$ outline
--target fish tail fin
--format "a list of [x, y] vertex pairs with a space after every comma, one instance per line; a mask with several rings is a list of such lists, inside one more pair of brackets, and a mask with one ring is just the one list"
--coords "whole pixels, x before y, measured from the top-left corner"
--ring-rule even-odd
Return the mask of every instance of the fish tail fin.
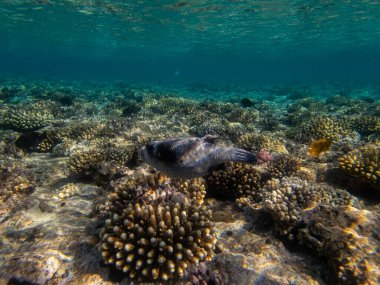
[[246, 163], [257, 163], [257, 156], [252, 153], [242, 149], [237, 148], [233, 148], [231, 154], [231, 161], [235, 162]]

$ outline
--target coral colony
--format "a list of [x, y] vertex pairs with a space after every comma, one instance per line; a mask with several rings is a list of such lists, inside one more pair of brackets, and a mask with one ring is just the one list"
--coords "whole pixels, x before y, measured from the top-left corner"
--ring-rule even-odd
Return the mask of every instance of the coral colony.
[[[380, 135], [379, 102], [339, 96], [334, 87], [313, 91], [329, 96], [294, 98], [284, 91], [289, 98], [286, 105], [275, 96], [268, 100], [274, 89], [245, 89], [244, 98], [235, 102], [213, 101], [198, 94], [197, 88], [167, 90], [117, 86], [101, 87], [50, 81], [1, 82], [0, 177], [1, 219], [0, 280], [46, 284], [83, 280], [84, 284], [123, 282], [192, 282], [196, 284], [230, 284], [242, 282], [242, 270], [249, 276], [256, 276], [260, 264], [272, 264], [267, 272], [276, 278], [294, 278], [296, 284], [316, 284], [322, 280], [336, 284], [375, 284], [380, 275], [376, 268], [379, 263], [378, 214], [372, 206], [380, 192]], [[217, 136], [218, 144], [237, 147], [256, 154], [256, 164], [229, 162], [214, 167], [202, 179], [176, 179], [165, 176], [142, 161], [139, 156], [140, 149], [152, 140], [205, 135]], [[228, 97], [233, 88], [219, 90], [220, 98]], [[285, 268], [286, 272], [277, 273], [270, 268]], [[41, 92], [50, 94], [48, 99], [39, 97]], [[303, 251], [304, 256], [300, 257], [296, 251]]]

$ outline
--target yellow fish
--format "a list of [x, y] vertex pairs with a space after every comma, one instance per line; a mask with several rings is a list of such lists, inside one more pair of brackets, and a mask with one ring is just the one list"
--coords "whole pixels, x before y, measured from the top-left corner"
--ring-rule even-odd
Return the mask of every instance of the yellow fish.
[[332, 141], [328, 139], [320, 139], [313, 141], [310, 145], [310, 146], [308, 150], [311, 156], [316, 158], [319, 157], [320, 154], [326, 151], [331, 147], [332, 143]]

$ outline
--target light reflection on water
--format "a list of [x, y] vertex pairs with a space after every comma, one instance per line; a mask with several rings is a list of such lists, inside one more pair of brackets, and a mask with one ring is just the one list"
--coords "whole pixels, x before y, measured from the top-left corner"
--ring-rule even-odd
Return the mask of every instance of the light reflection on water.
[[327, 51], [338, 51], [350, 48], [375, 47], [380, 44], [380, 2], [376, 0], [334, 1], [327, 0], [309, 1], [292, 0], [258, 1], [224, 1], [220, 0], [168, 1], [93, 1], [55, 0], [31, 1], [27, 4], [20, 0], [4, 0], [0, 6], [0, 42], [3, 49], [8, 50], [29, 47], [43, 50], [58, 49], [74, 52], [81, 48], [91, 48], [91, 54], [112, 54], [119, 51], [130, 50], [137, 50], [143, 53], [170, 54], [203, 53], [244, 53], [269, 55], [274, 56], [284, 51], [292, 51], [303, 54]]

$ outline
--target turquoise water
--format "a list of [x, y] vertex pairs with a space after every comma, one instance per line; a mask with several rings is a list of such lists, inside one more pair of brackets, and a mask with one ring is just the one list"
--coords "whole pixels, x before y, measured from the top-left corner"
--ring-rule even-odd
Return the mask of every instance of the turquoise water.
[[44, 1], [13, 1], [5, 0], [0, 3], [0, 72], [5, 75], [9, 74], [58, 77], [71, 79], [118, 80], [177, 83], [200, 81], [259, 83], [264, 82], [353, 82], [377, 84], [380, 67], [380, 5], [378, 1], [283, 1], [97, 1], [48, 0]]
[[380, 284], [380, 0], [163, 0], [98, 1], [94, 0], [0, 0], [0, 285], [121, 285], [132, 284], [251, 285], [274, 284], [281, 285]]

